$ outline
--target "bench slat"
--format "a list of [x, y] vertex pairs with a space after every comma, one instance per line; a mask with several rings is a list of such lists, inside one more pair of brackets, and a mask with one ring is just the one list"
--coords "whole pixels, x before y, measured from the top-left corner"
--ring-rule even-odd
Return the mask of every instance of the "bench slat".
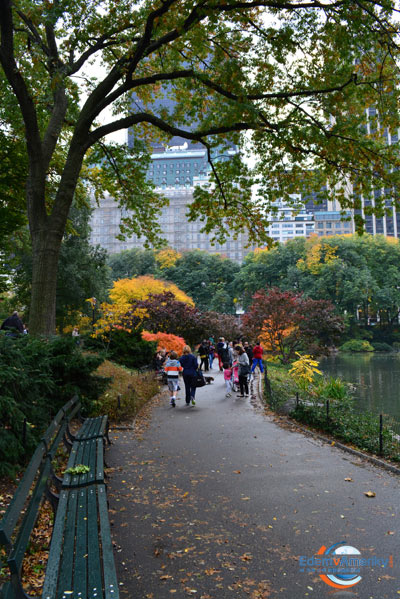
[[81, 487], [96, 483], [104, 483], [104, 441], [102, 436], [98, 438], [94, 438], [88, 441], [74, 441], [67, 469], [80, 464], [86, 465], [90, 468], [89, 472], [79, 475], [65, 474], [62, 484], [63, 488]]
[[80, 599], [85, 599], [87, 596], [87, 575], [88, 553], [88, 545], [87, 538], [88, 530], [87, 507], [87, 489], [80, 489], [78, 493], [77, 525], [76, 532], [75, 566], [74, 569], [74, 580], [73, 584], [74, 596]]
[[103, 599], [102, 582], [99, 542], [97, 501], [97, 489], [96, 485], [93, 485], [88, 488], [88, 599]]
[[75, 439], [80, 441], [87, 440], [101, 436], [105, 436], [107, 430], [108, 416], [100, 416], [102, 417], [90, 418], [86, 419], [81, 428], [78, 432]]
[[105, 599], [119, 599], [119, 590], [116, 575], [114, 558], [108, 514], [106, 491], [105, 485], [99, 485], [98, 490], [98, 495], [100, 522], [100, 531], [102, 547], [104, 578]]
[[68, 491], [62, 490], [60, 494], [56, 516], [53, 531], [47, 567], [42, 596], [42, 599], [54, 599], [57, 586], [59, 566], [61, 559], [62, 547], [64, 532], [65, 520], [68, 504]]
[[[75, 532], [78, 491], [74, 489], [69, 492], [67, 513], [66, 516], [66, 523], [64, 527], [64, 539], [62, 547], [62, 553], [57, 594], [57, 599], [67, 599], [72, 589], [72, 582], [73, 564], [75, 544]], [[65, 590], [70, 592], [66, 595], [64, 594]]]
[[104, 482], [104, 445], [103, 438], [101, 438], [96, 441], [97, 460], [96, 469], [96, 481], [100, 483], [100, 482]]

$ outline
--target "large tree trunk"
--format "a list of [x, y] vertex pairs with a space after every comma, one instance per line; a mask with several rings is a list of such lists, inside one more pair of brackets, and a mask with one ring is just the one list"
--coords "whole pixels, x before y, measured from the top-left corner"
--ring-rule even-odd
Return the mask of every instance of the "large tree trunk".
[[32, 233], [32, 243], [33, 261], [32, 284], [29, 327], [30, 333], [34, 335], [43, 335], [48, 336], [55, 333], [56, 297], [57, 275], [58, 260], [62, 237], [62, 233], [47, 230], [44, 228], [36, 232]]

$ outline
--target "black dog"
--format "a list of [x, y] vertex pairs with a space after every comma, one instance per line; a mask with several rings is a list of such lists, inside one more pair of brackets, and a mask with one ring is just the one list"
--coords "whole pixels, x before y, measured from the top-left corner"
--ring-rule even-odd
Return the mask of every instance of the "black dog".
[[204, 381], [205, 379], [206, 384], [212, 384], [212, 383], [214, 380], [214, 378], [210, 376], [204, 376]]

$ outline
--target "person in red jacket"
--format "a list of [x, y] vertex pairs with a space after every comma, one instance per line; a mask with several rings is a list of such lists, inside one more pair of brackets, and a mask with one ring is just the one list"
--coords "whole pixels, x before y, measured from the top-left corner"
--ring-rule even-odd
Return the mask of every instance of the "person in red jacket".
[[262, 359], [263, 352], [263, 348], [258, 341], [257, 343], [253, 349], [253, 361], [251, 369], [251, 373], [253, 373], [257, 365], [258, 365], [261, 373], [265, 372], [264, 371]]

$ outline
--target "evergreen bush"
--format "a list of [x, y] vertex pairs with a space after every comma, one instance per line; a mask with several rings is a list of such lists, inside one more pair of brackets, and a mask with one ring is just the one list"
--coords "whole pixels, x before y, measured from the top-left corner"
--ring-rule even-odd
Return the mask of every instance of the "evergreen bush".
[[85, 338], [85, 347], [104, 352], [104, 356], [108, 359], [129, 368], [135, 369], [152, 364], [157, 347], [157, 343], [147, 341], [142, 338], [141, 330], [135, 330], [130, 332], [124, 329], [112, 328], [111, 333], [108, 333], [106, 338], [99, 337], [89, 337]]
[[393, 350], [392, 346], [387, 343], [383, 342], [372, 342], [371, 344], [375, 351], [384, 352], [392, 352]]
[[[106, 388], [109, 379], [93, 374], [103, 360], [101, 357], [83, 354], [72, 338], [55, 337], [49, 340], [32, 338], [28, 335], [12, 339], [2, 334], [0, 338], [0, 476], [11, 475], [28, 460], [45, 430], [58, 410], [76, 393], [80, 396], [83, 406], [83, 412], [90, 413], [92, 404]], [[23, 438], [24, 422], [25, 418], [27, 422], [25, 444]]]
[[367, 340], [357, 339], [351, 339], [343, 344], [339, 349], [344, 352], [373, 352], [374, 350], [373, 346]]

